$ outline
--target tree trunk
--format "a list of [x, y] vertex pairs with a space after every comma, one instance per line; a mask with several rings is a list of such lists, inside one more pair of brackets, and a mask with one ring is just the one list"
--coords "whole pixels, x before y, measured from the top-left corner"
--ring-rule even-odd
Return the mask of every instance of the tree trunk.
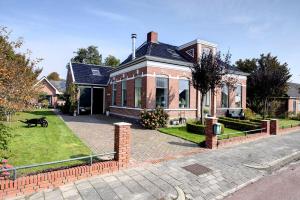
[[269, 100], [265, 99], [264, 99], [263, 103], [264, 101], [263, 114], [263, 119], [265, 119], [267, 114], [267, 105], [268, 101]]
[[200, 105], [201, 115], [201, 124], [204, 125], [204, 119], [205, 121], [204, 117], [204, 113], [203, 104], [204, 100], [204, 96], [201, 92], [201, 101]]

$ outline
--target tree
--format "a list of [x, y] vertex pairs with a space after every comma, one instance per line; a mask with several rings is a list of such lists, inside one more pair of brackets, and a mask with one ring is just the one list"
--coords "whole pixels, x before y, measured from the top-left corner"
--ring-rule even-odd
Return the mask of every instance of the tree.
[[34, 87], [37, 82], [37, 78], [43, 69], [38, 68], [37, 65], [41, 59], [34, 60], [30, 60], [28, 53], [17, 53], [22, 46], [22, 40], [10, 41], [10, 35], [6, 28], [0, 28], [0, 113], [5, 115], [8, 121], [10, 120], [11, 116], [14, 112], [23, 110], [32, 107], [31, 100], [38, 96], [39, 91], [39, 87]]
[[244, 72], [248, 73], [252, 73], [254, 70], [255, 72], [257, 59], [253, 58], [251, 59], [244, 59], [246, 60], [238, 59], [240, 60], [236, 61], [236, 64], [237, 68]]
[[[285, 95], [288, 88], [287, 84], [292, 75], [290, 73], [287, 63], [281, 64], [276, 56], [272, 56], [270, 53], [266, 55], [261, 54], [259, 59], [251, 59], [251, 69], [249, 77], [248, 75], [247, 88], [247, 106], [255, 112], [261, 114], [265, 118], [268, 112], [268, 106], [271, 102], [274, 97], [281, 97]], [[249, 64], [249, 59], [243, 60], [239, 60], [236, 64], [239, 69], [244, 70], [246, 69], [243, 67]]]
[[115, 67], [119, 65], [120, 64], [120, 60], [115, 57], [111, 55], [109, 55], [109, 56], [105, 58], [105, 63], [103, 63], [107, 66], [110, 66]]
[[47, 77], [48, 80], [58, 81], [61, 80], [59, 74], [57, 72], [54, 72], [50, 73]]
[[222, 86], [223, 82], [223, 76], [227, 74], [227, 67], [230, 63], [229, 62], [230, 57], [228, 53], [223, 62], [219, 53], [218, 52], [215, 56], [211, 50], [209, 54], [203, 53], [200, 60], [191, 67], [192, 75], [192, 84], [197, 91], [200, 92], [201, 96], [200, 102], [201, 118], [201, 123], [204, 124], [204, 112], [203, 108], [204, 100], [205, 95], [211, 90], [211, 91], [215, 91], [216, 88]]
[[73, 52], [77, 55], [73, 58], [72, 57], [72, 61], [81, 63], [90, 64], [100, 65], [102, 62], [102, 56], [99, 52], [96, 46], [90, 45], [92, 46], [90, 46], [86, 48], [80, 48], [76, 51], [78, 52]]

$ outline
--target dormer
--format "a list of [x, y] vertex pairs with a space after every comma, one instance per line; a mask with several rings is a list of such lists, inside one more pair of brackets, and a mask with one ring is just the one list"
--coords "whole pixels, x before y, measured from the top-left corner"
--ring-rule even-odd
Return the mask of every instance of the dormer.
[[209, 53], [209, 51], [211, 51], [215, 54], [217, 51], [217, 45], [213, 43], [206, 41], [197, 39], [182, 45], [178, 47], [178, 49], [184, 57], [192, 62], [197, 62], [200, 58], [203, 52], [205, 52]]

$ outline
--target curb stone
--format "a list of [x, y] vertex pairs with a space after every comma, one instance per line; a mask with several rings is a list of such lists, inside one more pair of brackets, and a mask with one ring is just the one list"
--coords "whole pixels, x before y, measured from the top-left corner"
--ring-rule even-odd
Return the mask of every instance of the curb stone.
[[268, 172], [269, 173], [271, 173], [294, 161], [300, 160], [300, 150], [289, 155], [276, 160], [269, 163], [270, 164], [260, 165], [254, 165], [244, 164], [244, 166], [251, 168], [257, 169], [260, 170], [264, 170]]

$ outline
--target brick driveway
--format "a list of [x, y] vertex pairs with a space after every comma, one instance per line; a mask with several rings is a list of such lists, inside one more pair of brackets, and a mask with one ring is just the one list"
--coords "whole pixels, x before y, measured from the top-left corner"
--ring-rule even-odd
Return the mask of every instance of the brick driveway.
[[[138, 163], [148, 161], [157, 161], [157, 160], [180, 156], [195, 152], [203, 151], [197, 144], [183, 140], [179, 138], [164, 134], [154, 130], [144, 130], [137, 126], [132, 126], [132, 163]], [[95, 153], [112, 152], [114, 147], [114, 130], [113, 123], [123, 121], [125, 121], [119, 118], [109, 117], [101, 115], [87, 116], [76, 116], [76, 117], [64, 115], [62, 117], [66, 123], [81, 140]]]

